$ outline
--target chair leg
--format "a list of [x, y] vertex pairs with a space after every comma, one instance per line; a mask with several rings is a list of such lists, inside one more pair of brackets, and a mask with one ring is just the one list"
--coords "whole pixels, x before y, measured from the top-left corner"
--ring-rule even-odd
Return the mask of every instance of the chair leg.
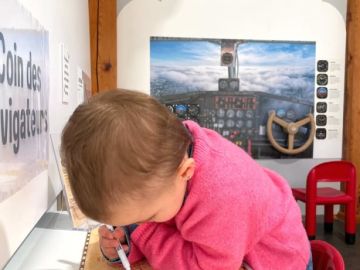
[[315, 239], [316, 231], [316, 204], [308, 201], [307, 200], [306, 204], [305, 226], [309, 240], [311, 240]]
[[352, 201], [352, 202], [346, 205], [345, 212], [345, 242], [350, 245], [355, 244], [356, 234], [356, 212], [355, 201]]
[[333, 231], [333, 221], [334, 217], [333, 210], [333, 205], [324, 205], [325, 210], [324, 221], [324, 229], [325, 233], [332, 233]]

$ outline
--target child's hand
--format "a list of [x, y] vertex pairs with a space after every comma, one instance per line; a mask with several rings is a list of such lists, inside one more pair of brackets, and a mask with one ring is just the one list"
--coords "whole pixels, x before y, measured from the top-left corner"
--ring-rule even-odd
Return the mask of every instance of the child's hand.
[[[112, 232], [104, 225], [98, 228], [99, 235], [99, 239], [100, 247], [104, 256], [111, 260], [118, 258], [118, 255], [116, 249], [119, 245], [120, 243], [124, 243], [125, 241], [125, 235], [124, 231], [120, 228], [119, 227], [115, 229], [116, 230]], [[122, 245], [126, 253], [129, 249], [127, 245]]]

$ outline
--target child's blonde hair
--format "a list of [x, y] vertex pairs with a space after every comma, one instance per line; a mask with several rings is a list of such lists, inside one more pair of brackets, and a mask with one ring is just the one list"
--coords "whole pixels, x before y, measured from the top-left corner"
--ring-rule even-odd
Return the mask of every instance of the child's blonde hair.
[[[191, 142], [191, 137], [179, 119], [163, 105], [148, 95], [138, 92], [126, 90], [113, 90], [96, 95], [87, 103], [81, 105], [75, 110], [65, 127], [62, 134], [61, 154], [63, 163], [69, 175], [70, 185], [79, 206], [85, 215], [99, 221], [108, 217], [112, 203], [122, 203], [134, 196], [144, 197], [152, 195], [147, 191], [155, 188], [159, 191], [158, 187], [164, 187], [169, 184], [169, 178], [175, 174], [186, 153], [187, 148]], [[156, 178], [158, 181], [150, 181]]]

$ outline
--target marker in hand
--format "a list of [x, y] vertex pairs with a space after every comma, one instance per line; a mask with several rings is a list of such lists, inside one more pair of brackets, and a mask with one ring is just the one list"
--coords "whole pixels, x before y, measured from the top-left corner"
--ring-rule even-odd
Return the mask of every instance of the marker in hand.
[[[122, 264], [126, 270], [131, 270], [130, 264], [127, 257], [125, 252], [120, 242], [118, 246], [116, 249], [119, 257], [122, 263]], [[112, 232], [114, 231], [114, 227], [110, 225], [106, 225], [107, 229], [111, 231]]]

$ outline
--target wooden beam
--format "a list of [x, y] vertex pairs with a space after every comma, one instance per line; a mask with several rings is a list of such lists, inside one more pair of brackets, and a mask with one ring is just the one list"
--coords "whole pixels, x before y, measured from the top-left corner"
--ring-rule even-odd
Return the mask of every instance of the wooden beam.
[[360, 220], [359, 196], [360, 192], [359, 178], [360, 174], [360, 130], [359, 126], [360, 120], [360, 33], [360, 2], [357, 0], [348, 0], [347, 29], [347, 44], [346, 67], [346, 78], [345, 101], [344, 135], [344, 159], [353, 162], [357, 169], [357, 198], [358, 202], [357, 213], [357, 220]]
[[117, 33], [116, 28], [116, 0], [88, 0], [89, 6], [90, 34], [91, 64], [92, 94], [95, 94], [99, 92], [117, 88], [117, 50], [116, 37]]

